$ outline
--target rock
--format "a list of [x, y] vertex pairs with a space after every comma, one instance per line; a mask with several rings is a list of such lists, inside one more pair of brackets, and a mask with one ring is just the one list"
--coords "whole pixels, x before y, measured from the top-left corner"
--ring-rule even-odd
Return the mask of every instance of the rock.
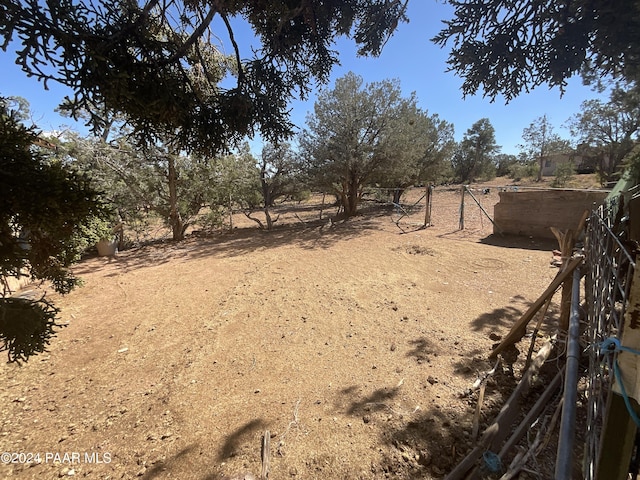
[[433, 385], [439, 382], [432, 376], [428, 376], [427, 380], [429, 384]]
[[363, 422], [366, 424], [370, 423], [371, 419], [372, 418], [368, 415], [364, 415], [363, 418]]

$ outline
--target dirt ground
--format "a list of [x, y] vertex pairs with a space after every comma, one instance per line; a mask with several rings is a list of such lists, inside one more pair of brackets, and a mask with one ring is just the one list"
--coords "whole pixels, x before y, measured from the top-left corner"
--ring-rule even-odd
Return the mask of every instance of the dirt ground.
[[[372, 202], [362, 215], [343, 223], [327, 221], [336, 209], [326, 209], [320, 222], [316, 204], [282, 205], [278, 227], [272, 232], [258, 231], [255, 224], [238, 214], [233, 231], [210, 236], [194, 235], [179, 243], [163, 242], [120, 252], [115, 259], [92, 257], [76, 266], [85, 285], [65, 297], [53, 296], [67, 324], [53, 341], [49, 351], [21, 365], [0, 365], [0, 451], [27, 454], [0, 466], [0, 478], [14, 478], [185, 479], [260, 478], [262, 435], [270, 431], [270, 479], [442, 478], [471, 447], [470, 432], [475, 403], [463, 394], [480, 374], [494, 366], [486, 360], [497, 335], [501, 337], [548, 285], [558, 271], [549, 265], [554, 242], [526, 238], [493, 236], [490, 222], [477, 207], [467, 205], [464, 231], [458, 231], [459, 191], [438, 188], [434, 197], [431, 228], [416, 229], [425, 215], [419, 204], [397, 227], [398, 214]], [[479, 198], [490, 213], [499, 196], [494, 188]], [[498, 405], [502, 397], [488, 389], [486, 408]], [[485, 411], [482, 425], [493, 419]], [[409, 204], [422, 192], [415, 191]]]

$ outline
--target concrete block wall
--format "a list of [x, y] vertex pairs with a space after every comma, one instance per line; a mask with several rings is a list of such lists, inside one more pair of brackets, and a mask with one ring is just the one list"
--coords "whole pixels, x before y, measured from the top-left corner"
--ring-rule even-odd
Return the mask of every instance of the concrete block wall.
[[[555, 238], [550, 229], [552, 226], [561, 230], [576, 229], [584, 211], [593, 209], [601, 204], [605, 200], [608, 191], [588, 190], [553, 189], [544, 190], [533, 190], [504, 191], [499, 193], [499, 201], [494, 208], [494, 220], [497, 226], [506, 234], [520, 235], [541, 238]], [[498, 233], [497, 227], [494, 226], [494, 233]]]

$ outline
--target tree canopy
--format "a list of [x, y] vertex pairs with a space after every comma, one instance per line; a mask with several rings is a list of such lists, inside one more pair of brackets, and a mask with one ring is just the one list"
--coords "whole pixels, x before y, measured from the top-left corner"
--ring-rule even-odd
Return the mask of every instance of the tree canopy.
[[466, 131], [453, 156], [452, 161], [452, 165], [456, 178], [462, 182], [473, 181], [480, 177], [492, 177], [495, 175], [494, 156], [499, 153], [501, 147], [497, 145], [495, 137], [495, 130], [488, 118], [482, 118], [476, 122]]
[[568, 78], [586, 69], [598, 76], [613, 75], [636, 80], [639, 71], [640, 44], [637, 40], [640, 27], [640, 3], [634, 0], [603, 1], [599, 0], [523, 0], [447, 0], [455, 9], [453, 19], [445, 22], [445, 28], [432, 40], [441, 46], [452, 45], [448, 61], [451, 70], [463, 78], [462, 92], [468, 96], [480, 92], [493, 99], [501, 93], [508, 101], [536, 86], [547, 84], [564, 90]]
[[102, 214], [103, 209], [98, 199], [98, 192], [91, 186], [87, 176], [72, 169], [60, 161], [50, 160], [33, 145], [39, 142], [35, 130], [21, 124], [2, 98], [0, 98], [0, 281], [9, 276], [29, 275], [35, 280], [50, 280], [58, 292], [66, 293], [76, 284], [76, 280], [67, 267], [80, 256], [74, 236], [79, 225], [85, 223], [89, 217]]
[[314, 113], [308, 116], [306, 130], [301, 134], [300, 144], [308, 173], [316, 187], [336, 195], [339, 199], [347, 217], [355, 214], [365, 186], [383, 178], [388, 174], [395, 187], [405, 187], [420, 176], [422, 166], [427, 167], [428, 161], [438, 156], [438, 151], [446, 144], [450, 130], [447, 123], [428, 118], [417, 106], [415, 95], [403, 98], [398, 80], [385, 80], [364, 85], [363, 78], [350, 72], [337, 80], [334, 89], [321, 92], [314, 106]]
[[[405, 21], [406, 0], [308, 0], [302, 1], [160, 0], [61, 0], [50, 2], [9, 0], [0, 4], [0, 44], [6, 49], [15, 38], [22, 44], [16, 59], [25, 72], [45, 82], [56, 81], [72, 88], [75, 94], [66, 106], [74, 114], [82, 110], [93, 112], [92, 105], [104, 105], [107, 110], [125, 114], [136, 130], [163, 137], [176, 135], [182, 149], [212, 152], [259, 131], [266, 140], [277, 140], [292, 134], [287, 105], [296, 94], [304, 98], [316, 82], [325, 82], [338, 57], [332, 46], [337, 36], [351, 36], [358, 46], [360, 55], [377, 55], [400, 21]], [[233, 24], [241, 20], [248, 23], [260, 44], [242, 51]], [[231, 55], [223, 55], [224, 47], [213, 40], [223, 38], [233, 47]], [[91, 123], [101, 125], [105, 121], [93, 113]]]
[[9, 108], [9, 103], [0, 97], [0, 351], [7, 350], [11, 361], [25, 360], [35, 353], [44, 351], [54, 331], [58, 310], [44, 298], [35, 301], [22, 298], [7, 298], [11, 292], [6, 278], [27, 276], [34, 280], [49, 280], [57, 292], [65, 293], [71, 290], [79, 281], [68, 268], [81, 255], [80, 229], [92, 219], [103, 215], [103, 208], [98, 199], [98, 193], [91, 185], [88, 178], [55, 158], [50, 158], [38, 150], [39, 138], [34, 129], [23, 125], [18, 114]]
[[553, 127], [545, 114], [535, 120], [527, 127], [523, 131], [522, 137], [525, 143], [518, 145], [526, 159], [537, 160], [538, 168], [537, 181], [541, 181], [545, 161], [549, 155], [560, 153], [568, 153], [571, 149], [569, 142], [563, 139], [553, 131]]
[[581, 106], [581, 111], [572, 118], [571, 125], [572, 133], [578, 137], [581, 148], [599, 158], [598, 172], [604, 182], [614, 179], [623, 160], [631, 151], [638, 140], [640, 129], [640, 88], [636, 85], [625, 87], [618, 85], [611, 92], [610, 99], [607, 103], [597, 99], [587, 100]]

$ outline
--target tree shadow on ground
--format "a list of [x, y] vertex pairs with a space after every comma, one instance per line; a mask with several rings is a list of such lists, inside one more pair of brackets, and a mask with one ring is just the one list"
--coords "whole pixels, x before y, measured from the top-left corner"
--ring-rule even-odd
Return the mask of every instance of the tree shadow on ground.
[[[356, 415], [372, 411], [380, 411], [390, 407], [387, 403], [399, 394], [399, 386], [389, 388], [385, 387], [377, 389], [368, 395], [354, 400], [348, 397], [346, 402], [339, 401], [336, 406], [339, 411], [345, 411], [342, 407], [345, 403], [349, 405], [345, 412], [350, 415]], [[358, 387], [352, 386], [340, 391], [340, 395], [351, 397], [357, 395]]]
[[73, 266], [73, 273], [79, 276], [98, 271], [104, 272], [105, 277], [115, 276], [124, 271], [148, 267], [158, 266], [167, 263], [172, 260], [172, 252], [173, 248], [169, 242], [157, 242], [150, 244], [124, 251], [113, 257], [90, 257]]
[[489, 331], [494, 331], [500, 327], [510, 328], [519, 318], [521, 318], [524, 312], [518, 308], [508, 305], [482, 314], [471, 323], [473, 330], [477, 332], [488, 330]]
[[490, 370], [494, 366], [487, 359], [488, 351], [477, 349], [475, 349], [465, 353], [465, 356], [456, 362], [454, 362], [454, 374], [469, 378], [473, 378], [479, 376], [480, 372], [485, 372]]
[[441, 349], [435, 341], [426, 337], [411, 340], [409, 343], [413, 348], [406, 353], [406, 357], [413, 357], [420, 363], [424, 361], [429, 361], [431, 356], [440, 354]]
[[220, 449], [217, 457], [219, 462], [236, 454], [241, 444], [251, 435], [257, 431], [263, 429], [265, 426], [265, 422], [261, 419], [254, 419], [241, 426], [228, 436], [224, 444]]
[[[474, 409], [470, 406], [462, 409], [457, 405], [448, 406], [447, 402], [433, 404], [426, 410], [403, 411], [392, 402], [400, 394], [401, 386], [390, 388], [378, 389], [365, 396], [358, 395], [359, 387], [349, 387], [340, 392], [343, 396], [347, 396], [346, 402], [339, 401], [336, 408], [350, 415], [362, 417], [364, 422], [379, 426], [380, 443], [386, 447], [380, 450], [382, 457], [379, 463], [370, 466], [376, 478], [406, 478], [410, 479], [433, 478], [427, 474], [433, 474], [435, 478], [441, 478], [463, 454], [472, 448], [469, 436]], [[464, 405], [464, 399], [459, 401]]]
[[[188, 457], [199, 452], [199, 456], [202, 454], [201, 449], [197, 444], [191, 444], [165, 460], [162, 460], [155, 463], [142, 474], [137, 475], [143, 480], [152, 480], [158, 478], [165, 478], [168, 476], [179, 478], [194, 465], [189, 462]], [[200, 472], [205, 474], [201, 480], [219, 480], [224, 477], [218, 468], [212, 466], [208, 473]], [[193, 471], [188, 473], [194, 473]]]
[[239, 229], [211, 237], [198, 244], [198, 248], [188, 248], [188, 258], [196, 258], [214, 254], [221, 257], [238, 257], [262, 249], [276, 248], [288, 245], [293, 245], [310, 250], [328, 248], [334, 244], [352, 239], [380, 229], [380, 224], [370, 217], [360, 217], [330, 224], [326, 223], [311, 226], [289, 225], [275, 228], [269, 231], [249, 228]]
[[[380, 441], [387, 446], [380, 464], [375, 467], [390, 478], [420, 479], [427, 478], [444, 478], [477, 445], [483, 433], [493, 421], [513, 391], [519, 379], [499, 371], [488, 380], [479, 422], [479, 434], [475, 440], [472, 435], [473, 423], [479, 391], [467, 391], [455, 401], [443, 401], [438, 398], [428, 409], [418, 412], [408, 417], [394, 416], [381, 431]], [[518, 423], [529, 409], [537, 397], [536, 392], [542, 391], [550, 379], [541, 379], [520, 407], [514, 425]], [[481, 478], [498, 478], [493, 476]]]
[[197, 450], [197, 446], [195, 443], [184, 448], [177, 453], [166, 460], [162, 460], [155, 463], [151, 468], [147, 469], [141, 477], [144, 480], [151, 480], [160, 476], [166, 476], [166, 471], [176, 470], [176, 474], [180, 469], [176, 464], [182, 461], [187, 456]]
[[168, 240], [155, 242], [120, 252], [114, 257], [89, 257], [75, 266], [73, 272], [80, 276], [92, 272], [103, 270], [106, 276], [113, 276], [125, 271], [160, 265], [176, 259], [194, 259], [212, 256], [225, 257], [237, 257], [263, 249], [275, 248], [287, 245], [296, 245], [305, 249], [325, 249], [336, 243], [346, 241], [380, 229], [380, 224], [375, 215], [360, 216], [343, 221], [308, 222], [304, 225], [285, 225], [266, 231], [255, 228], [241, 228], [209, 235], [198, 234], [189, 236], [181, 241]]
[[[443, 478], [476, 446], [481, 435], [492, 422], [515, 388], [522, 372], [518, 368], [518, 375], [514, 376], [505, 369], [499, 368], [486, 381], [486, 389], [479, 422], [479, 435], [474, 440], [472, 432], [479, 390], [470, 388], [451, 397], [434, 394], [426, 407], [408, 411], [397, 405], [402, 399], [402, 385], [363, 392], [362, 387], [355, 385], [341, 390], [335, 404], [335, 409], [352, 416], [359, 417], [366, 423], [378, 427], [382, 458], [370, 467], [375, 478], [402, 478], [406, 479]], [[453, 364], [453, 373], [469, 379], [487, 372], [493, 368], [494, 364], [486, 360], [486, 352], [480, 349], [465, 351], [459, 362]], [[407, 356], [418, 357], [433, 352], [435, 343], [427, 338], [418, 338], [410, 343], [416, 347], [409, 352]], [[528, 410], [537, 397], [533, 393], [521, 406], [517, 422]], [[533, 389], [531, 393], [543, 389], [548, 382], [548, 378], [542, 378]]]
[[[470, 323], [475, 332], [488, 331], [492, 333], [496, 331], [497, 327], [512, 328], [516, 322], [522, 318], [527, 310], [535, 303], [533, 302], [525, 302], [523, 297], [519, 295], [513, 297], [514, 303], [519, 303], [521, 306], [508, 305], [482, 314]], [[557, 303], [552, 302], [546, 311], [544, 312], [544, 306], [536, 313], [529, 323], [529, 330], [533, 329], [538, 322], [542, 313], [545, 313], [543, 321], [539, 332], [547, 334], [555, 331], [560, 313], [560, 311]]]

